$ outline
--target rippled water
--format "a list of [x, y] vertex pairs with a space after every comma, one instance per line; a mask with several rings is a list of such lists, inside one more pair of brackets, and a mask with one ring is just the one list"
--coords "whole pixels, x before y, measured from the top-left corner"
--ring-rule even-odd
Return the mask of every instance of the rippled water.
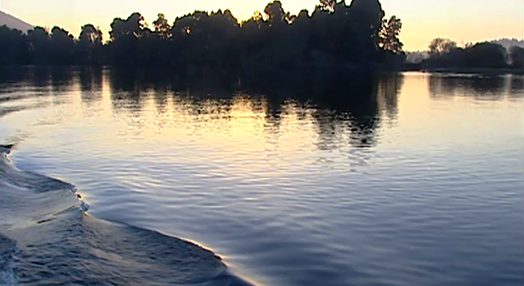
[[0, 144], [17, 143], [10, 157], [18, 168], [56, 178], [75, 185], [83, 200], [90, 205], [89, 214], [100, 219], [127, 224], [198, 242], [218, 254], [234, 273], [259, 285], [522, 285], [524, 281], [523, 211], [524, 185], [524, 78], [520, 76], [486, 76], [408, 73], [393, 75], [342, 75], [329, 79], [313, 75], [266, 81], [200, 79], [191, 81], [157, 72], [140, 72], [88, 69], [25, 68], [0, 73]]

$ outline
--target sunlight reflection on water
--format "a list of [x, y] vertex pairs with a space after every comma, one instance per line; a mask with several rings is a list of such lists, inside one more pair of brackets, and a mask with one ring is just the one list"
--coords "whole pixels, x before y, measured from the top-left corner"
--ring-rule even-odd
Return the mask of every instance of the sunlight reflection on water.
[[242, 86], [201, 82], [187, 84], [175, 79], [109, 70], [31, 70], [9, 81], [3, 79], [0, 89], [0, 136], [3, 142], [16, 142], [18, 146], [12, 157], [20, 167], [53, 176], [75, 184], [91, 206], [90, 213], [96, 217], [123, 222], [202, 242], [216, 251], [239, 273], [269, 285], [514, 285], [523, 281], [522, 216], [522, 113], [524, 78], [516, 76], [477, 77], [412, 73], [364, 77], [322, 86], [310, 79], [273, 86], [246, 83]]

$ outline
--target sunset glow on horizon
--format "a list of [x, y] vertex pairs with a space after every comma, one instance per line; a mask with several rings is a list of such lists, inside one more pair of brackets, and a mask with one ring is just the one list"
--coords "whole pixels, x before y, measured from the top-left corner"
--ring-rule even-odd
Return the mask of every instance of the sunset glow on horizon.
[[[424, 50], [431, 39], [438, 37], [451, 38], [459, 43], [474, 42], [504, 38], [515, 38], [522, 39], [524, 34], [524, 0], [508, 0], [502, 5], [496, 1], [478, 0], [465, 0], [461, 1], [449, 0], [424, 0], [420, 1], [410, 0], [381, 0], [382, 6], [386, 13], [386, 18], [394, 14], [403, 20], [403, 29], [401, 36], [406, 51]], [[101, 28], [104, 33], [104, 39], [108, 39], [109, 25], [115, 17], [125, 18], [133, 12], [140, 12], [150, 26], [158, 13], [164, 13], [171, 23], [179, 16], [190, 13], [196, 10], [211, 11], [230, 9], [234, 15], [239, 21], [247, 19], [253, 15], [255, 11], [263, 11], [266, 4], [271, 1], [265, 0], [242, 1], [236, 0], [223, 0], [219, 1], [203, 0], [196, 3], [188, 1], [172, 1], [162, 0], [151, 3], [135, 0], [124, 1], [102, 0], [83, 1], [75, 0], [37, 1], [33, 0], [1, 0], [0, 9], [31, 24], [50, 28], [56, 25], [64, 28], [77, 37], [81, 26], [87, 23], [91, 23]], [[285, 10], [297, 15], [301, 9], [308, 9], [311, 13], [319, 0], [281, 0]]]

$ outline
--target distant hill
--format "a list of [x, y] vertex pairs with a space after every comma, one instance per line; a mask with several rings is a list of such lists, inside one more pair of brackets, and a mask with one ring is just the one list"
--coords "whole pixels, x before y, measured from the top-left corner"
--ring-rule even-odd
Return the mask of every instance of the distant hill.
[[507, 49], [508, 49], [513, 46], [518, 46], [524, 48], [524, 40], [514, 39], [509, 39], [505, 38], [507, 39], [502, 39], [490, 41], [493, 43], [499, 44], [503, 46]]
[[21, 20], [2, 11], [0, 11], [0, 26], [6, 25], [8, 27], [12, 29], [16, 29], [20, 30], [25, 33], [29, 30], [34, 28], [33, 25], [32, 25]]

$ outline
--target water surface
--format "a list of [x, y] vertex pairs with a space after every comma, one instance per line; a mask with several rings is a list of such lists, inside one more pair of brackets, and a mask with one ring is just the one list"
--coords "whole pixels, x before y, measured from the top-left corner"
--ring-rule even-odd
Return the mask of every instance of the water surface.
[[1, 73], [0, 96], [0, 144], [17, 143], [10, 158], [18, 168], [72, 183], [90, 206], [88, 214], [96, 218], [160, 232], [166, 235], [196, 242], [214, 251], [235, 274], [260, 285], [520, 285], [524, 284], [523, 211], [524, 128], [523, 124], [524, 78], [520, 76], [490, 76], [412, 73], [379, 75], [340, 75], [330, 78], [308, 75], [260, 81], [237, 79], [205, 79], [190, 80], [157, 72], [135, 72], [104, 69], [25, 68]]

